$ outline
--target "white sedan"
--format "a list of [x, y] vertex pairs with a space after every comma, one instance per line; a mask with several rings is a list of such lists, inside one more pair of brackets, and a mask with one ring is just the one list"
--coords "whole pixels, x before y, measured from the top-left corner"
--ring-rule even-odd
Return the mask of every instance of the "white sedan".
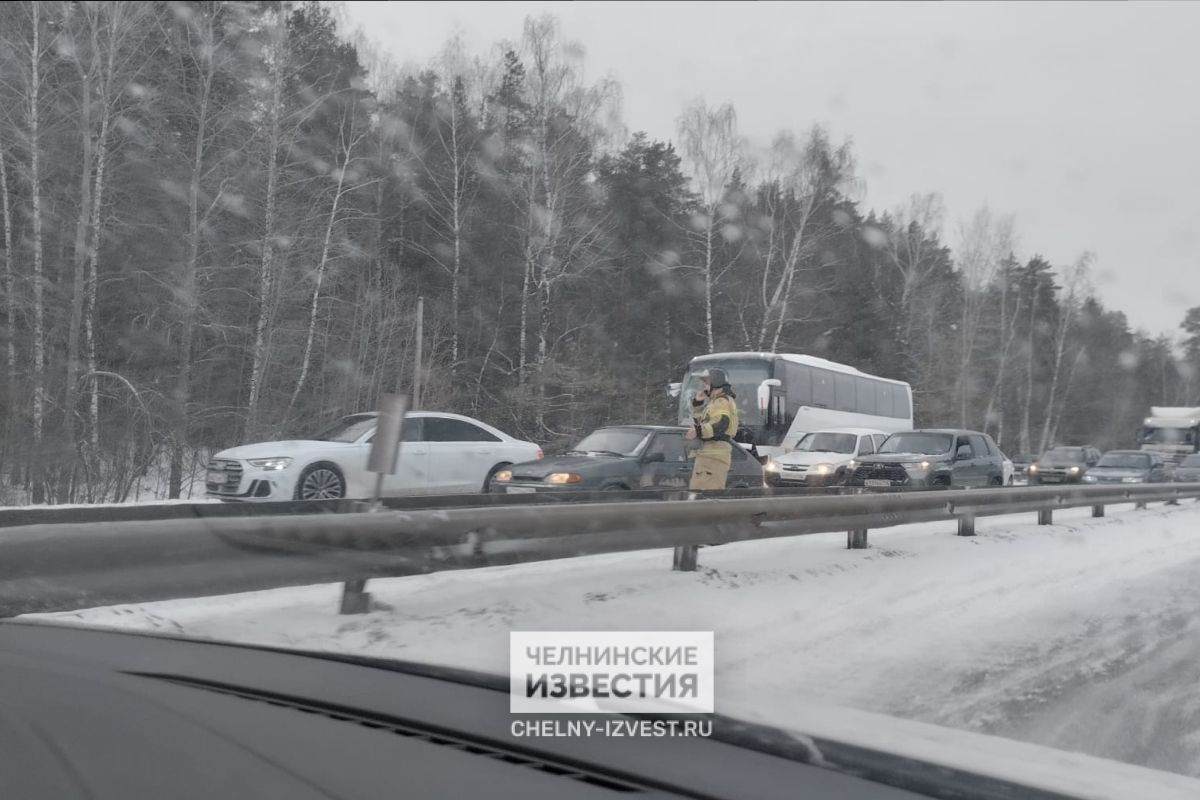
[[[347, 416], [311, 439], [250, 444], [221, 451], [207, 464], [206, 496], [228, 500], [303, 500], [371, 497], [377, 476], [366, 468], [377, 417], [373, 412]], [[396, 474], [383, 476], [384, 496], [487, 492], [492, 476], [503, 467], [543, 457], [542, 449], [534, 443], [518, 440], [480, 421], [465, 416], [432, 412], [410, 412], [405, 417]]]

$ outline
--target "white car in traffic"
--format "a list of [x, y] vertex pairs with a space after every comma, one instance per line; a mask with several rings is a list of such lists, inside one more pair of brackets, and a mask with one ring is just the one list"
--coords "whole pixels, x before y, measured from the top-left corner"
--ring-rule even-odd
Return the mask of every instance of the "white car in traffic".
[[848, 427], [829, 429], [807, 433], [798, 442], [795, 448], [781, 455], [771, 458], [764, 467], [764, 476], [770, 486], [829, 486], [843, 484], [850, 462], [857, 457], [874, 454], [889, 435], [884, 431], [873, 429]]
[[[377, 421], [375, 412], [349, 415], [310, 439], [257, 443], [231, 448], [217, 453], [207, 466], [206, 496], [227, 500], [305, 500], [371, 497], [377, 476], [366, 468]], [[476, 419], [448, 413], [410, 412], [405, 416], [396, 473], [383, 477], [383, 496], [487, 492], [493, 474], [509, 465], [541, 458], [543, 454], [539, 445], [512, 437]]]

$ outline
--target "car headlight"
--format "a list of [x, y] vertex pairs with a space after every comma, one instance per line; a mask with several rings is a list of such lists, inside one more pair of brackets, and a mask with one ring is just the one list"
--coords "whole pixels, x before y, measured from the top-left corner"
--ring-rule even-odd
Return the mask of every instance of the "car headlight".
[[1131, 477], [1124, 477], [1122, 480], [1123, 483], [1140, 483], [1144, 482], [1142, 477], [1129, 476]]
[[922, 462], [906, 464], [904, 466], [907, 472], [920, 473], [928, 471], [932, 464], [928, 461], [920, 461]]
[[1094, 476], [1090, 475], [1085, 475], [1082, 480], [1086, 483], [1096, 483], [1098, 479]]
[[769, 460], [764, 467], [765, 471], [772, 472], [780, 472], [780, 465], [776, 462], [772, 460]]
[[1030, 464], [1028, 467], [1028, 472], [1035, 473], [1039, 471], [1038, 464]]
[[1071, 466], [1069, 470], [1070, 474], [1078, 474], [1080, 471], [1080, 467], [1076, 466]]
[[497, 472], [493, 475], [494, 480], [504, 482], [511, 481], [513, 474], [511, 470], [505, 469]]
[[282, 470], [289, 466], [292, 462], [292, 458], [286, 457], [273, 457], [275, 458], [249, 459], [248, 463], [255, 467], [270, 471]]
[[558, 472], [549, 474], [544, 480], [546, 483], [562, 485], [563, 484], [572, 484], [580, 482], [582, 479], [580, 475], [576, 473], [568, 473]]
[[820, 463], [812, 466], [808, 472], [812, 475], [827, 475], [832, 474], [835, 470], [835, 466], [830, 463]]
[[847, 464], [847, 469], [852, 472], [857, 469], [860, 464], [856, 459], [851, 459]]

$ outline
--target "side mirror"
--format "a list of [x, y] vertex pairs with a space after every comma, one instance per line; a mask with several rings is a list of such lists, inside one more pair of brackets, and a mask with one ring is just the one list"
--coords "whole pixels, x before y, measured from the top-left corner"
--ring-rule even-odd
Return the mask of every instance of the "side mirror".
[[972, 448], [968, 445], [960, 445], [957, 450], [956, 455], [956, 460], [970, 460], [973, 456]]
[[775, 379], [764, 379], [757, 388], [757, 401], [759, 412], [766, 412], [770, 399], [770, 389], [782, 386], [781, 380]]
[[665, 455], [662, 451], [648, 454], [643, 459], [643, 463], [647, 464], [656, 463], [661, 463], [665, 462]]

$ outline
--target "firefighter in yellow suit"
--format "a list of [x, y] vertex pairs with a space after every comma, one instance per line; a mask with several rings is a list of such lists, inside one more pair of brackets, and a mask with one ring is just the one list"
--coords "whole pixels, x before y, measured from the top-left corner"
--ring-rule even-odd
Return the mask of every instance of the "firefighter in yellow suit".
[[739, 423], [735, 397], [724, 370], [713, 367], [700, 375], [704, 385], [692, 401], [693, 428], [687, 432], [686, 439], [699, 441], [699, 448], [693, 451], [694, 459], [693, 470], [689, 488], [695, 491], [724, 489], [732, 458], [733, 437], [737, 432]]

